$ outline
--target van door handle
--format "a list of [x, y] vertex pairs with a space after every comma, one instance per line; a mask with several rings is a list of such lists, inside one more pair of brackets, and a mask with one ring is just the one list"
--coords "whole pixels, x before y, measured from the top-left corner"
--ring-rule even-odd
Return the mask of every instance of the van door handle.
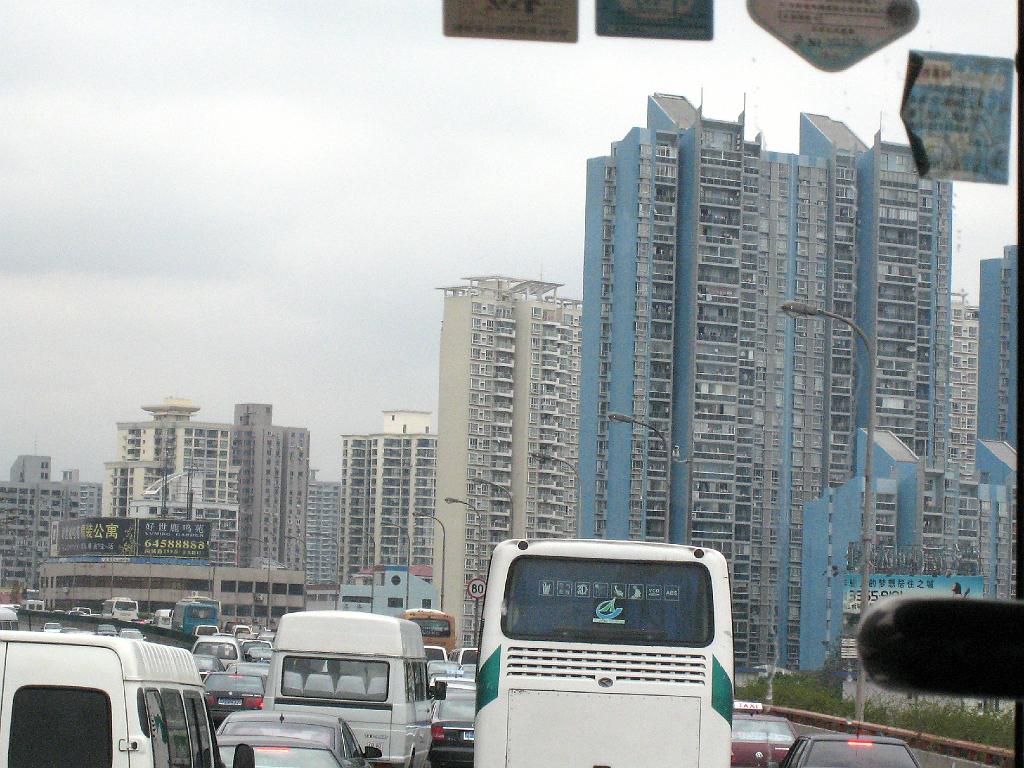
[[121, 752], [129, 752], [138, 751], [139, 747], [137, 740], [120, 739], [118, 743], [118, 750]]

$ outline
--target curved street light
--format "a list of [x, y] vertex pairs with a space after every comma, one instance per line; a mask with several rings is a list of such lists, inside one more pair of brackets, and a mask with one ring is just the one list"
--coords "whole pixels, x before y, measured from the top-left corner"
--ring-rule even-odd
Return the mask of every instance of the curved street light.
[[641, 419], [634, 418], [618, 412], [612, 412], [607, 415], [610, 421], [622, 423], [631, 423], [644, 427], [653, 433], [660, 441], [666, 457], [666, 502], [664, 536], [665, 543], [670, 543], [671, 506], [672, 501], [671, 486], [671, 476], [674, 451], [670, 450], [668, 441], [664, 433], [658, 428], [649, 422]]
[[[868, 390], [867, 443], [865, 449], [863, 507], [861, 533], [861, 567], [860, 618], [862, 619], [868, 603], [868, 583], [871, 573], [871, 560], [875, 534], [873, 515], [875, 490], [872, 484], [875, 421], [876, 417], [876, 388], [877, 362], [874, 344], [856, 323], [838, 314], [803, 302], [789, 301], [782, 304], [780, 308], [786, 315], [795, 318], [829, 318], [846, 325], [859, 337], [865, 348], [868, 359]], [[858, 661], [859, 668], [856, 683], [855, 716], [858, 721], [863, 721], [866, 674], [864, 664]]]
[[[430, 519], [441, 526], [442, 534], [442, 553], [439, 594], [440, 610], [444, 611], [444, 581], [446, 554], [446, 528], [443, 522], [433, 514], [422, 514], [420, 515], [414, 515], [414, 519], [418, 518], [425, 519]], [[449, 501], [446, 497], [445, 502]]]
[[542, 452], [530, 452], [529, 456], [542, 463], [557, 463], [568, 468], [575, 476], [576, 481], [575, 530], [577, 538], [580, 538], [581, 515], [582, 508], [581, 489], [579, 470], [577, 465], [563, 458]]

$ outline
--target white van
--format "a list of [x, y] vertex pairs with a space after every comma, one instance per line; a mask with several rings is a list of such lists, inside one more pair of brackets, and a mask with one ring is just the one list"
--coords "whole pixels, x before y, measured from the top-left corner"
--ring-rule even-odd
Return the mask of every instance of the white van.
[[83, 768], [170, 768], [184, 763], [200, 768], [213, 768], [214, 739], [203, 697], [204, 689], [190, 654], [182, 649], [118, 638], [77, 634], [50, 634], [38, 632], [0, 632], [0, 765], [72, 765]]
[[0, 606], [0, 631], [5, 631], [18, 630], [19, 626], [17, 612], [9, 607], [5, 606]]
[[[363, 747], [379, 748], [384, 756], [374, 763], [411, 768], [423, 768], [431, 745], [429, 693], [421, 631], [412, 621], [367, 613], [343, 611], [312, 611], [284, 614], [277, 631], [264, 700], [264, 710], [306, 710], [344, 718]], [[443, 698], [443, 689], [436, 694]]]
[[154, 625], [160, 628], [171, 629], [172, 627], [172, 609], [158, 609], [154, 615]]

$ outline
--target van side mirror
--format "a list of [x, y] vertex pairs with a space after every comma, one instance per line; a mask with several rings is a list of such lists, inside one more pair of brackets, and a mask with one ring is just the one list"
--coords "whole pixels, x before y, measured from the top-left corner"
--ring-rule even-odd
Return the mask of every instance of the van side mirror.
[[234, 755], [232, 763], [232, 768], [255, 768], [255, 761], [254, 750], [252, 746], [247, 744], [238, 744], [235, 749]]
[[964, 696], [1020, 699], [1024, 694], [1024, 602], [984, 599], [905, 597], [888, 598], [871, 604], [862, 621], [857, 640], [859, 653], [870, 678], [887, 688]]
[[363, 748], [362, 752], [362, 756], [367, 759], [376, 759], [382, 757], [382, 751], [378, 747], [372, 746], [368, 746]]
[[447, 682], [443, 681], [436, 681], [429, 687], [428, 692], [429, 698], [438, 701], [446, 699]]

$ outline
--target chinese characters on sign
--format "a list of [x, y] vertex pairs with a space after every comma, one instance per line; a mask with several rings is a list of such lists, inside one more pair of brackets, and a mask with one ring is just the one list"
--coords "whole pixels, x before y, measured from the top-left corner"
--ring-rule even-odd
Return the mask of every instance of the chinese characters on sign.
[[711, 40], [713, 36], [713, 0], [597, 0], [596, 11], [596, 31], [598, 35], [607, 36], [695, 40]]
[[[904, 594], [954, 596], [973, 598], [983, 596], [984, 588], [984, 581], [982, 576], [960, 576], [890, 575], [875, 574], [870, 577], [868, 583], [868, 603], [874, 602], [882, 598]], [[860, 613], [860, 589], [861, 579], [859, 574], [847, 573], [845, 579], [843, 601], [843, 613]]]
[[831, 72], [844, 70], [911, 31], [917, 24], [919, 12], [916, 0], [747, 0], [748, 11], [755, 22], [817, 68]]
[[56, 553], [58, 557], [86, 556], [176, 558], [209, 560], [210, 523], [206, 521], [188, 521], [161, 519], [80, 518], [59, 522], [58, 528]]
[[578, 38], [578, 0], [444, 0], [443, 11], [444, 34], [448, 36], [519, 40], [549, 42], [576, 42]]
[[1014, 62], [1010, 59], [910, 51], [901, 113], [919, 174], [927, 178], [1006, 184], [1008, 179]]

